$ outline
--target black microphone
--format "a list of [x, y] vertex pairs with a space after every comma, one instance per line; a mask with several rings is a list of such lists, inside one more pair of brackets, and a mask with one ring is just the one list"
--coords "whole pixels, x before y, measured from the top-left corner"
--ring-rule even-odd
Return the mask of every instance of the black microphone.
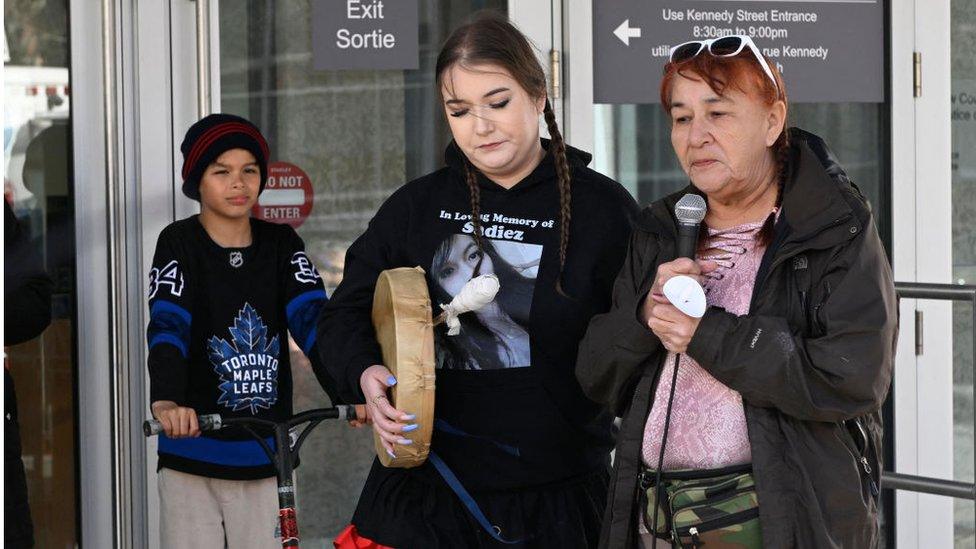
[[683, 196], [676, 204], [674, 212], [678, 222], [677, 256], [694, 259], [697, 247], [699, 228], [706, 215], [707, 207], [705, 199], [700, 195], [689, 193]]

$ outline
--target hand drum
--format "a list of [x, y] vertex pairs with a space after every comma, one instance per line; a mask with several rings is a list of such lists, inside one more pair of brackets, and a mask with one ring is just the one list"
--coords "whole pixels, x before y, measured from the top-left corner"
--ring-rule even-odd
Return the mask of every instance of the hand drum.
[[396, 446], [396, 458], [391, 458], [385, 450], [378, 435], [374, 432], [375, 449], [382, 464], [388, 467], [412, 468], [422, 464], [428, 456], [434, 419], [435, 366], [432, 309], [424, 271], [420, 267], [391, 269], [381, 272], [375, 287], [372, 314], [377, 340], [381, 347], [384, 364], [398, 380], [392, 389], [391, 404], [399, 410], [416, 415], [417, 430], [400, 435], [411, 440], [413, 444]]

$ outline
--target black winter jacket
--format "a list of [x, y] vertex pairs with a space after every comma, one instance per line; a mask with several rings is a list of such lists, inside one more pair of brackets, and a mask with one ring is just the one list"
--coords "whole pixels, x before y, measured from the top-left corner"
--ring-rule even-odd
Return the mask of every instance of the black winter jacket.
[[[715, 378], [743, 395], [765, 548], [875, 547], [879, 544], [878, 491], [882, 452], [880, 408], [889, 389], [897, 331], [897, 308], [891, 270], [867, 203], [817, 136], [792, 129], [792, 159], [783, 192], [782, 213], [758, 271], [749, 314], [739, 317], [710, 306], [690, 343], [687, 353]], [[658, 265], [675, 259], [676, 227], [673, 206], [685, 192], [698, 192], [692, 187], [651, 204], [642, 213], [632, 237], [627, 258], [615, 284], [611, 312], [594, 317], [578, 352], [577, 375], [586, 394], [623, 417], [600, 547], [638, 548], [638, 479], [643, 431], [667, 351], [657, 337], [638, 319], [639, 309], [651, 286]]]

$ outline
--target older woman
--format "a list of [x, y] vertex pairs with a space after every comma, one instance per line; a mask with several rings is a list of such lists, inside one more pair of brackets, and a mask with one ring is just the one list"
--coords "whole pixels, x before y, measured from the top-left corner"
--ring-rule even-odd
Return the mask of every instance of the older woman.
[[[623, 418], [601, 541], [603, 547], [636, 547], [643, 544], [721, 547], [872, 547], [878, 545], [878, 507], [882, 425], [879, 410], [890, 385], [897, 320], [891, 272], [868, 205], [818, 137], [798, 129], [786, 129], [787, 99], [782, 79], [746, 36], [676, 46], [661, 83], [661, 103], [672, 120], [672, 145], [692, 185], [652, 204], [643, 211], [614, 290], [614, 309], [593, 319], [578, 354], [577, 375], [585, 392]], [[676, 258], [675, 202], [685, 193], [703, 194], [708, 204], [695, 260]], [[677, 274], [695, 277], [705, 286], [708, 308], [700, 320], [683, 314], [662, 295], [662, 285]], [[654, 525], [662, 542], [652, 542]]]

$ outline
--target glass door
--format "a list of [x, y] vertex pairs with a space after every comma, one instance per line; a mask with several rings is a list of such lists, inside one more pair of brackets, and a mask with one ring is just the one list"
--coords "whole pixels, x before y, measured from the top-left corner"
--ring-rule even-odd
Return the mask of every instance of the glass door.
[[[74, 547], [79, 538], [76, 384], [78, 375], [76, 342], [77, 318], [76, 309], [75, 208], [72, 157], [68, 6], [67, 0], [27, 1], [4, 2], [4, 198], [19, 221], [21, 240], [12, 243], [12, 226], [5, 227], [5, 301], [4, 362], [6, 393], [5, 415], [5, 513], [9, 513], [9, 497], [17, 488], [12, 472], [23, 464], [30, 513], [18, 512], [19, 521], [6, 514], [5, 545], [21, 546], [30, 534], [29, 516], [33, 519], [33, 539], [37, 547]], [[35, 259], [53, 283], [51, 300], [42, 304], [31, 297], [35, 287], [13, 274]], [[50, 315], [50, 324], [41, 332], [23, 329], [33, 316]], [[16, 434], [12, 429], [11, 418], [19, 424], [20, 448], [10, 455]]]
[[[271, 173], [283, 185], [299, 184], [301, 192], [265, 192], [258, 207], [258, 216], [295, 226], [330, 293], [341, 280], [345, 250], [364, 230], [381, 203], [404, 183], [442, 167], [444, 150], [451, 138], [434, 81], [434, 67], [439, 49], [451, 30], [479, 9], [505, 11], [539, 48], [539, 57], [548, 63], [554, 27], [549, 2], [508, 2], [504, 0], [417, 0], [419, 28], [416, 69], [319, 68], [316, 10], [329, 3], [310, 0], [210, 0], [202, 42], [208, 45], [206, 70], [199, 70], [197, 51], [191, 46], [202, 35], [194, 33], [196, 18], [193, 3], [176, 3], [163, 15], [169, 18], [172, 92], [169, 98], [172, 117], [169, 151], [174, 178], [164, 184], [173, 186], [180, 163], [179, 143], [187, 126], [198, 117], [198, 81], [209, 87], [209, 98], [203, 99], [210, 111], [238, 114], [255, 122], [267, 136], [271, 149]], [[345, 423], [325, 423], [315, 430], [303, 447], [303, 464], [297, 471], [298, 501], [303, 540], [313, 545], [328, 544], [348, 523], [375, 453], [371, 431], [350, 429]], [[301, 351], [291, 343], [291, 361], [295, 383], [294, 406], [296, 411], [330, 404]], [[142, 193], [165, 198], [172, 208], [144, 225], [144, 240], [149, 246], [164, 223], [195, 213], [197, 204], [158, 185]], [[348, 9], [343, 16], [364, 16], [363, 2], [340, 2]], [[151, 456], [148, 474], [150, 500], [154, 499], [155, 471]], [[144, 198], [143, 212], [151, 208]]]

